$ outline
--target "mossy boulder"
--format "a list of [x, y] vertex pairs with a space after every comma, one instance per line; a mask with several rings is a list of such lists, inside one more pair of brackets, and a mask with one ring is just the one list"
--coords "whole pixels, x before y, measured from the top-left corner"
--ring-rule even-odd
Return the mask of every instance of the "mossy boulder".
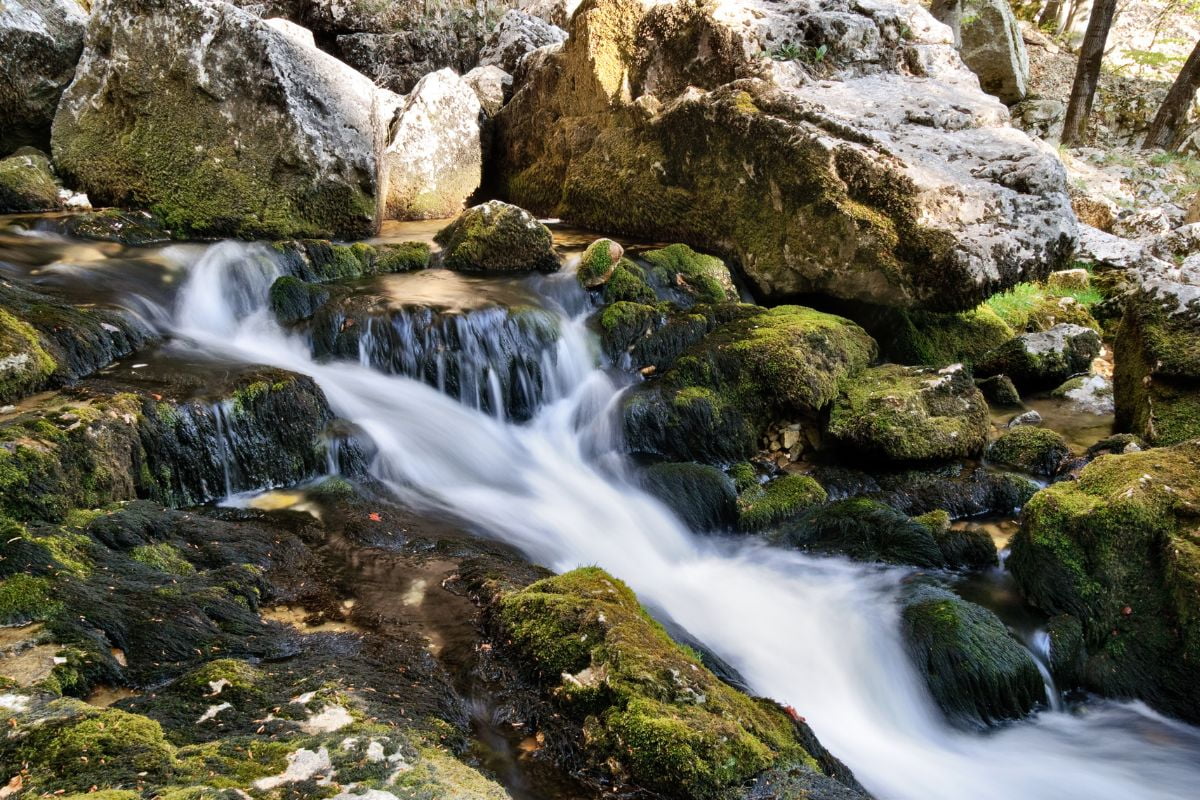
[[516, 206], [498, 201], [489, 201], [464, 211], [449, 225], [437, 233], [435, 240], [443, 249], [443, 265], [448, 269], [467, 272], [556, 272], [561, 266], [553, 250], [553, 240], [549, 229], [528, 212]]
[[812, 509], [796, 520], [782, 526], [776, 537], [781, 544], [812, 552], [845, 556], [857, 560], [911, 565], [929, 568], [943, 566], [946, 561], [930, 528], [881, 503], [863, 497], [834, 502]]
[[16, 153], [0, 160], [0, 213], [31, 212], [60, 209], [59, 187], [48, 159], [42, 152], [28, 148], [23, 148]]
[[283, 269], [289, 276], [313, 283], [351, 280], [368, 276], [411, 271], [428, 267], [431, 261], [431, 248], [427, 243], [416, 241], [375, 245], [363, 243], [341, 244], [319, 239], [279, 240], [271, 246], [281, 257]]
[[761, 313], [761, 309], [750, 305], [726, 303], [713, 305], [697, 304], [685, 309], [672, 302], [643, 303], [639, 302], [619, 301], [607, 306], [596, 315], [596, 323], [602, 346], [614, 363], [622, 364], [627, 358], [630, 366], [636, 369], [653, 367], [658, 373], [670, 368], [678, 357], [703, 340], [706, 335], [718, 326]]
[[581, 256], [577, 272], [577, 278], [581, 286], [586, 289], [594, 289], [603, 285], [611, 278], [618, 263], [623, 257], [624, 249], [621, 245], [610, 239], [598, 239], [589, 245]]
[[693, 531], [712, 531], [728, 526], [737, 516], [737, 495], [733, 481], [723, 472], [715, 467], [692, 463], [663, 463], [649, 466], [643, 473], [643, 485], [647, 492], [665, 504]]
[[998, 375], [978, 380], [976, 384], [989, 402], [1002, 407], [1015, 407], [1021, 405], [1021, 396], [1011, 379], [1004, 375]]
[[1107, 695], [1140, 698], [1165, 711], [1191, 721], [1200, 720], [1200, 591], [1200, 550], [1195, 541], [1197, 508], [1200, 503], [1200, 443], [1190, 442], [1171, 447], [1099, 457], [1081, 471], [1077, 480], [1059, 483], [1041, 491], [1026, 505], [1019, 533], [1013, 538], [1008, 566], [1027, 600], [1050, 615], [1069, 614], [1082, 624], [1087, 659], [1081, 677], [1084, 686]]
[[648, 276], [654, 285], [673, 290], [684, 297], [703, 303], [735, 302], [739, 300], [729, 269], [721, 259], [696, 252], [685, 244], [674, 244], [665, 248], [643, 252], [638, 255], [648, 266]]
[[92, 14], [83, 54], [73, 81], [59, 103], [52, 134], [53, 161], [65, 179], [99, 204], [154, 209], [170, 227], [186, 234], [271, 238], [300, 235], [356, 238], [371, 234], [376, 225], [377, 141], [400, 99], [314, 46], [312, 41], [218, 0], [102, 0]]
[[658, 295], [653, 287], [648, 283], [646, 273], [643, 267], [626, 258], [622, 258], [616, 264], [610, 277], [603, 285], [601, 295], [604, 303], [633, 302], [644, 304], [653, 303], [658, 299]]
[[1089, 371], [1092, 361], [1101, 353], [1101, 338], [1094, 329], [1065, 323], [1056, 325], [1044, 331], [1021, 334], [984, 356], [976, 365], [976, 372], [982, 376], [1005, 374], [1021, 389], [1051, 389], [1075, 374]]
[[770, 528], [798, 516], [809, 509], [824, 503], [828, 498], [826, 491], [812, 477], [805, 475], [787, 475], [760, 485], [756, 482], [739, 492], [737, 500], [739, 528], [744, 531], [758, 531]]
[[742, 460], [754, 453], [761, 433], [773, 419], [796, 418], [822, 410], [834, 399], [843, 380], [861, 371], [875, 357], [876, 344], [861, 328], [846, 319], [797, 306], [782, 306], [767, 310], [745, 309], [744, 316], [719, 326], [682, 354], [660, 377], [629, 393], [624, 402], [624, 431], [631, 451], [679, 460], [724, 463]]
[[269, 303], [272, 311], [276, 318], [282, 325], [289, 326], [311, 318], [330, 298], [330, 289], [319, 284], [310, 283], [289, 275], [278, 278], [272, 285], [269, 292]]
[[1115, 338], [1114, 401], [1118, 429], [1135, 434], [1153, 445], [1171, 445], [1200, 436], [1200, 300], [1200, 275], [1181, 270], [1179, 279], [1159, 279], [1153, 276], [1125, 302], [1125, 311]]
[[99, 241], [114, 242], [129, 246], [139, 247], [171, 241], [175, 236], [160, 218], [147, 211], [125, 211], [118, 209], [104, 209], [104, 210], [71, 215], [64, 220], [62, 227], [65, 233], [71, 236]]
[[986, 456], [989, 461], [1029, 473], [1046, 477], [1053, 477], [1061, 471], [1071, 456], [1071, 451], [1064, 437], [1055, 431], [1029, 425], [1022, 425], [1006, 432], [988, 446]]
[[866, 328], [879, 340], [884, 357], [897, 363], [941, 367], [948, 364], [960, 363], [971, 365], [1014, 336], [1016, 332], [985, 303], [974, 309], [956, 313], [940, 313], [924, 311], [870, 307], [858, 316]]
[[918, 584], [907, 589], [902, 599], [901, 623], [906, 646], [915, 665], [924, 678], [935, 700], [950, 721], [961, 726], [982, 726], [1024, 716], [1045, 698], [1045, 687], [1036, 663], [1029, 651], [1014, 639], [1000, 619], [987, 609], [962, 599], [949, 590], [934, 585]]
[[989, 414], [986, 400], [974, 384], [968, 371], [957, 365], [939, 370], [889, 365], [869, 369], [845, 382], [841, 393], [833, 405], [826, 430], [835, 445], [853, 450], [864, 456], [879, 457], [898, 462], [922, 462], [946, 460], [978, 454], [985, 444], [989, 425]]
[[634, 783], [666, 797], [701, 800], [720, 797], [767, 768], [783, 764], [820, 774], [823, 770], [810, 745], [808, 728], [776, 703], [744, 695], [716, 678], [692, 652], [676, 644], [641, 608], [634, 594], [622, 583], [596, 568], [585, 568], [540, 581], [499, 598], [494, 612], [499, 626], [546, 698], [579, 727], [575, 742], [587, 771], [627, 773]]

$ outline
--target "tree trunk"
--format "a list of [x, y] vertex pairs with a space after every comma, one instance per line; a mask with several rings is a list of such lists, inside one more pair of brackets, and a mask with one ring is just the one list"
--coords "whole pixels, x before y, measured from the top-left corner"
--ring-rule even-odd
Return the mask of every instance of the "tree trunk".
[[1100, 74], [1105, 45], [1118, 0], [1095, 0], [1081, 47], [1077, 69], [1064, 122], [1062, 143], [1068, 145], [1078, 142], [1085, 134]]
[[1143, 148], [1161, 147], [1170, 150], [1178, 146], [1181, 129], [1200, 83], [1200, 41], [1198, 41], [1178, 76], [1172, 85], [1163, 103], [1151, 125], [1143, 144]]

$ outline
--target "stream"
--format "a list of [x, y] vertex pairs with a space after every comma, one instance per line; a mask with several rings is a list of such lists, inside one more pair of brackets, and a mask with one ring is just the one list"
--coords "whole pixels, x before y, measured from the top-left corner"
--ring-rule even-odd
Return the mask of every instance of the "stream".
[[[1157, 714], [1143, 705], [1095, 699], [1041, 711], [1023, 721], [974, 734], [948, 726], [910, 663], [900, 638], [896, 595], [909, 570], [877, 567], [768, 547], [755, 539], [703, 535], [687, 530], [665, 507], [639, 490], [621, 447], [616, 406], [631, 377], [607, 371], [585, 321], [590, 309], [571, 272], [522, 280], [520, 290], [558, 318], [562, 336], [549, 358], [532, 418], [519, 424], [506, 419], [501, 403], [486, 411], [458, 401], [419, 380], [375, 370], [365, 356], [361, 362], [315, 360], [307, 343], [281, 329], [265, 306], [269, 286], [281, 272], [268, 246], [220, 241], [210, 245], [174, 245], [146, 250], [136, 268], [119, 259], [88, 261], [67, 254], [29, 272], [37, 281], [62, 292], [103, 284], [111, 301], [125, 306], [170, 337], [169, 349], [185, 359], [265, 364], [313, 376], [337, 415], [353, 423], [374, 445], [369, 470], [405, 503], [430, 514], [462, 519], [476, 534], [502, 540], [556, 572], [597, 564], [629, 584], [653, 613], [684, 629], [739, 672], [754, 691], [799, 709], [827, 748], [880, 800], [1179, 798], [1193, 795], [1200, 783], [1200, 731]], [[446, 292], [488, 294], [487, 281], [444, 281]], [[22, 246], [70, 252], [70, 243], [42, 233]], [[419, 289], [437, 294], [439, 281], [397, 275], [392, 290], [403, 294], [405, 281], [424, 280]], [[120, 275], [121, 269], [145, 269], [141, 283]], [[491, 295], [502, 299], [514, 291], [506, 279]]]

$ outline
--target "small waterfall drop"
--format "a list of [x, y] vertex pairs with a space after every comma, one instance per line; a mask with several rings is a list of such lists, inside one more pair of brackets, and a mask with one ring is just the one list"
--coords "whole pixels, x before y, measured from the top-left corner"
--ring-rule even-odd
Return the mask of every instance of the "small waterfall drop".
[[1080, 714], [1046, 712], [980, 736], [947, 726], [907, 657], [900, 639], [895, 596], [905, 571], [810, 557], [748, 541], [696, 537], [630, 481], [611, 420], [621, 387], [597, 368], [581, 315], [562, 314], [562, 346], [550, 372], [559, 392], [526, 425], [509, 424], [455, 401], [432, 386], [349, 361], [317, 363], [305, 343], [281, 330], [262, 308], [273, 270], [256, 245], [215, 244], [194, 266], [178, 302], [174, 333], [207, 354], [287, 368], [314, 377], [338, 414], [355, 424], [376, 445], [370, 471], [410, 504], [470, 520], [480, 534], [499, 538], [522, 549], [531, 559], [558, 570], [596, 563], [629, 583], [647, 605], [669, 616], [741, 673], [755, 691], [800, 709], [825, 745], [852, 768], [861, 782], [881, 800], [1129, 800], [1166, 800], [1192, 795], [1200, 781], [1200, 731], [1156, 715], [1138, 703], [1098, 702]]

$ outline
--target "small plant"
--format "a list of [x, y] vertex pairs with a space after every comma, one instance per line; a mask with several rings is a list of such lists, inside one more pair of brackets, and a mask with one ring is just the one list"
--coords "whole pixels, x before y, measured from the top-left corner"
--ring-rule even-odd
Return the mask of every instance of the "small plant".
[[768, 55], [772, 60], [781, 61], [792, 61], [797, 60], [803, 57], [803, 51], [801, 47], [791, 42], [784, 42], [773, 50], [769, 51]]

